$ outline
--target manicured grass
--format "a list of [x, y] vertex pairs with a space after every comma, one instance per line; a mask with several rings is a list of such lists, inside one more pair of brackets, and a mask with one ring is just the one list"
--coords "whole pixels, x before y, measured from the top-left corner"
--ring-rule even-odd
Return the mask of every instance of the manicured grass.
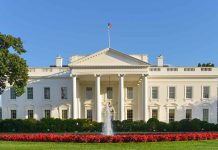
[[176, 150], [218, 150], [218, 140], [209, 140], [207, 141], [193, 141], [173, 142], [167, 142], [137, 143], [102, 143], [104, 144], [99, 143], [95, 143], [95, 144], [91, 143], [85, 144], [87, 143], [65, 143], [37, 142], [10, 142], [0, 141], [0, 150], [52, 150], [73, 150], [77, 149], [82, 150], [94, 150], [98, 149], [107, 150], [127, 150], [138, 149], [143, 150], [141, 149], [150, 150], [167, 150], [171, 149]]

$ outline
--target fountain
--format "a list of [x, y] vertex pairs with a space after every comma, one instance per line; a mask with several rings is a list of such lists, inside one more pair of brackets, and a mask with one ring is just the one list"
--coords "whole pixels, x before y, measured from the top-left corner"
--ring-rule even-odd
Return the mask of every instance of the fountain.
[[112, 136], [113, 134], [112, 126], [111, 115], [109, 104], [110, 103], [107, 103], [105, 109], [105, 113], [104, 122], [102, 130], [102, 134], [108, 136]]

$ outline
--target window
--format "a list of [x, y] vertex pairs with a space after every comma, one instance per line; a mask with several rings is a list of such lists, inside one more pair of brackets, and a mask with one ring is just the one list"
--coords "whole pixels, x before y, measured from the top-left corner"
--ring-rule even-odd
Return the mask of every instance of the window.
[[158, 99], [158, 87], [152, 87], [152, 99]]
[[87, 111], [87, 119], [92, 121], [92, 110], [90, 109], [88, 110]]
[[127, 120], [132, 121], [133, 121], [133, 110], [129, 109], [127, 111]]
[[209, 86], [204, 86], [203, 89], [203, 98], [209, 98], [210, 88]]
[[207, 109], [203, 109], [203, 121], [207, 121], [208, 123], [209, 114], [209, 110]]
[[169, 109], [169, 122], [174, 122], [175, 120], [175, 109]]
[[17, 117], [16, 118], [17, 113], [16, 115], [16, 110], [11, 110], [11, 119], [16, 119]]
[[112, 99], [113, 95], [112, 94], [112, 87], [107, 87], [107, 99]]
[[27, 87], [27, 99], [33, 99], [33, 87]]
[[158, 109], [152, 109], [152, 118], [158, 119]]
[[86, 99], [92, 99], [93, 96], [92, 87], [86, 87]]
[[28, 119], [33, 119], [33, 110], [28, 110]]
[[133, 99], [133, 87], [127, 87], [127, 99]]
[[67, 99], [67, 87], [61, 87], [61, 99]]
[[191, 120], [192, 118], [192, 109], [186, 109], [186, 119]]
[[176, 90], [175, 92], [175, 87], [169, 87], [169, 99], [175, 99], [176, 93], [175, 94]]
[[45, 87], [44, 90], [44, 99], [50, 99], [50, 87]]
[[51, 118], [51, 114], [50, 110], [45, 110], [45, 118], [47, 119]]
[[10, 99], [16, 99], [16, 92], [14, 88], [10, 88]]
[[193, 88], [191, 86], [187, 86], [186, 89], [186, 99], [192, 99], [193, 95], [192, 92], [193, 94]]
[[62, 110], [62, 119], [68, 119], [68, 110], [66, 109], [64, 110]]

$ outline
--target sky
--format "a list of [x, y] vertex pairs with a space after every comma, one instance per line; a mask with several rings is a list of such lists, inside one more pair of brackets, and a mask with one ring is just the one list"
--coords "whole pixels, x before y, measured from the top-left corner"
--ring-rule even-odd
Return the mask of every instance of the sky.
[[104, 0], [37, 0], [0, 0], [0, 32], [4, 34], [9, 34], [21, 38], [27, 51], [23, 56], [30, 67], [44, 67], [55, 64], [55, 57], [60, 54], [64, 59], [64, 64], [67, 64], [70, 56], [75, 55], [79, 55], [90, 54], [108, 47], [107, 26], [108, 22], [112, 23], [111, 36], [111, 47], [124, 53], [129, 54], [148, 54], [150, 63], [155, 64], [156, 57], [161, 54], [164, 56], [165, 64], [169, 64], [177, 66], [196, 66], [199, 62], [204, 63], [211, 62], [218, 66], [218, 0], [212, 0], [208, 1], [198, 0], [144, 0], [112, 0], [108, 1]]

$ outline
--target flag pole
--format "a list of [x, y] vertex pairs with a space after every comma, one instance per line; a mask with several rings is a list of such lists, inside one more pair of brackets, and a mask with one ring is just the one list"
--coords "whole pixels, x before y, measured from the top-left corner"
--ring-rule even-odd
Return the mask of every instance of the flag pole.
[[110, 29], [108, 27], [108, 46], [110, 49]]
[[107, 24], [108, 32], [108, 45], [109, 49], [111, 45], [110, 33], [111, 27], [112, 29], [112, 24], [110, 23]]

